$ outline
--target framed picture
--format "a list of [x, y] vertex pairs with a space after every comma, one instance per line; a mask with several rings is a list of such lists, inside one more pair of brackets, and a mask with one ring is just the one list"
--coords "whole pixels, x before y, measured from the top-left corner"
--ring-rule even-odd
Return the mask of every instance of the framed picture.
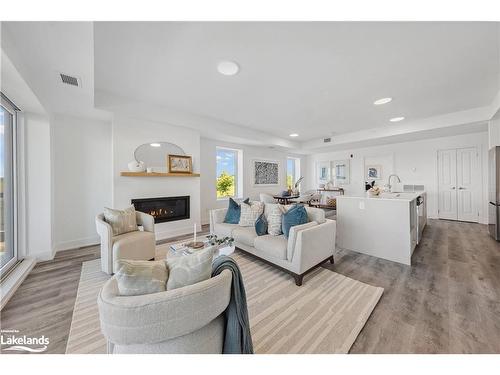
[[330, 162], [318, 162], [317, 165], [317, 175], [318, 181], [320, 184], [324, 184], [328, 182], [330, 179]]
[[259, 186], [275, 186], [279, 184], [279, 172], [280, 166], [278, 161], [258, 160], [253, 160], [254, 170], [254, 185]]
[[337, 186], [338, 185], [344, 185], [349, 184], [350, 176], [350, 168], [349, 159], [344, 159], [346, 160], [341, 160], [333, 161], [332, 164], [332, 168], [333, 178]]
[[169, 173], [192, 173], [192, 157], [183, 155], [168, 155], [168, 169]]
[[382, 166], [380, 165], [366, 165], [365, 168], [365, 177], [367, 181], [373, 180], [377, 180], [382, 179]]

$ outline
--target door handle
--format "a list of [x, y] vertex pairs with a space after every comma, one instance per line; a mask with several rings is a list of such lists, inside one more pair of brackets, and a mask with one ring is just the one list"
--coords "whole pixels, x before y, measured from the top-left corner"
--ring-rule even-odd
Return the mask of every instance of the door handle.
[[459, 190], [465, 190], [467, 188], [461, 187], [459, 187]]
[[457, 187], [452, 187], [452, 190], [455, 190], [456, 188]]

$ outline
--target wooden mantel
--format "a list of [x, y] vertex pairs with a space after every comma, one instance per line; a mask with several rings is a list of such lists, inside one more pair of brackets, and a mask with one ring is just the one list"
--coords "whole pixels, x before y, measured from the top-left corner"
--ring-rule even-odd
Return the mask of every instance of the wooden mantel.
[[121, 172], [120, 174], [121, 176], [132, 177], [200, 177], [200, 173], [167, 173], [149, 172], [151, 173], [143, 172]]

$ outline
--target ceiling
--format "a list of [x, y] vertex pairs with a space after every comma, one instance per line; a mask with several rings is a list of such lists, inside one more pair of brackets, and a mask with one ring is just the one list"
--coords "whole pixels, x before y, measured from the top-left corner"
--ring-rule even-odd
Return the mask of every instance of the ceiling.
[[[47, 114], [57, 113], [110, 120], [114, 111], [145, 119], [197, 129], [203, 137], [234, 143], [262, 145], [304, 153], [353, 147], [360, 143], [391, 143], [397, 140], [426, 138], [484, 130], [487, 122], [500, 106], [500, 23], [482, 22], [1, 22], [1, 44], [2, 52], [32, 91]], [[220, 60], [235, 60], [242, 68], [236, 76], [223, 76], [216, 71]], [[83, 86], [77, 88], [62, 84], [58, 72], [79, 77]], [[373, 106], [373, 100], [388, 96], [394, 99], [389, 105]], [[407, 120], [394, 124], [387, 120], [397, 116], [405, 116]], [[331, 137], [331, 143], [323, 143], [324, 137]], [[298, 133], [300, 137], [290, 138], [289, 133]]]
[[[498, 24], [482, 22], [182, 22], [94, 22], [94, 90], [138, 99], [145, 102], [286, 138], [289, 133], [299, 133], [297, 141], [302, 142], [329, 136], [394, 125], [388, 122], [391, 117], [406, 116], [405, 123], [479, 107], [489, 106], [499, 90], [500, 65]], [[236, 76], [225, 76], [218, 73], [216, 67], [220, 60], [235, 60], [242, 68]], [[383, 97], [393, 97], [393, 102], [375, 107], [373, 101]]]

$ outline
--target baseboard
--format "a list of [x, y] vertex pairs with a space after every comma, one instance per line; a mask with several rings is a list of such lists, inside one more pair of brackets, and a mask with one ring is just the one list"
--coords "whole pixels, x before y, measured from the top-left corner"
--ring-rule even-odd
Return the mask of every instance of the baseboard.
[[[180, 228], [173, 230], [167, 230], [161, 231], [155, 230], [156, 238], [157, 242], [158, 241], [175, 237], [183, 235], [192, 234], [193, 234], [193, 227], [191, 226], [187, 226], [185, 227]], [[199, 231], [202, 228], [198, 228]]]
[[54, 246], [54, 253], [60, 251], [70, 250], [82, 247], [90, 246], [99, 244], [101, 239], [97, 236], [92, 236], [94, 237], [89, 237], [75, 240], [62, 242], [58, 243]]
[[36, 263], [36, 261], [32, 258], [24, 258], [20, 263], [16, 265], [14, 269], [10, 272], [4, 280], [2, 280], [0, 290], [0, 310], [2, 310], [17, 289], [25, 279]]

